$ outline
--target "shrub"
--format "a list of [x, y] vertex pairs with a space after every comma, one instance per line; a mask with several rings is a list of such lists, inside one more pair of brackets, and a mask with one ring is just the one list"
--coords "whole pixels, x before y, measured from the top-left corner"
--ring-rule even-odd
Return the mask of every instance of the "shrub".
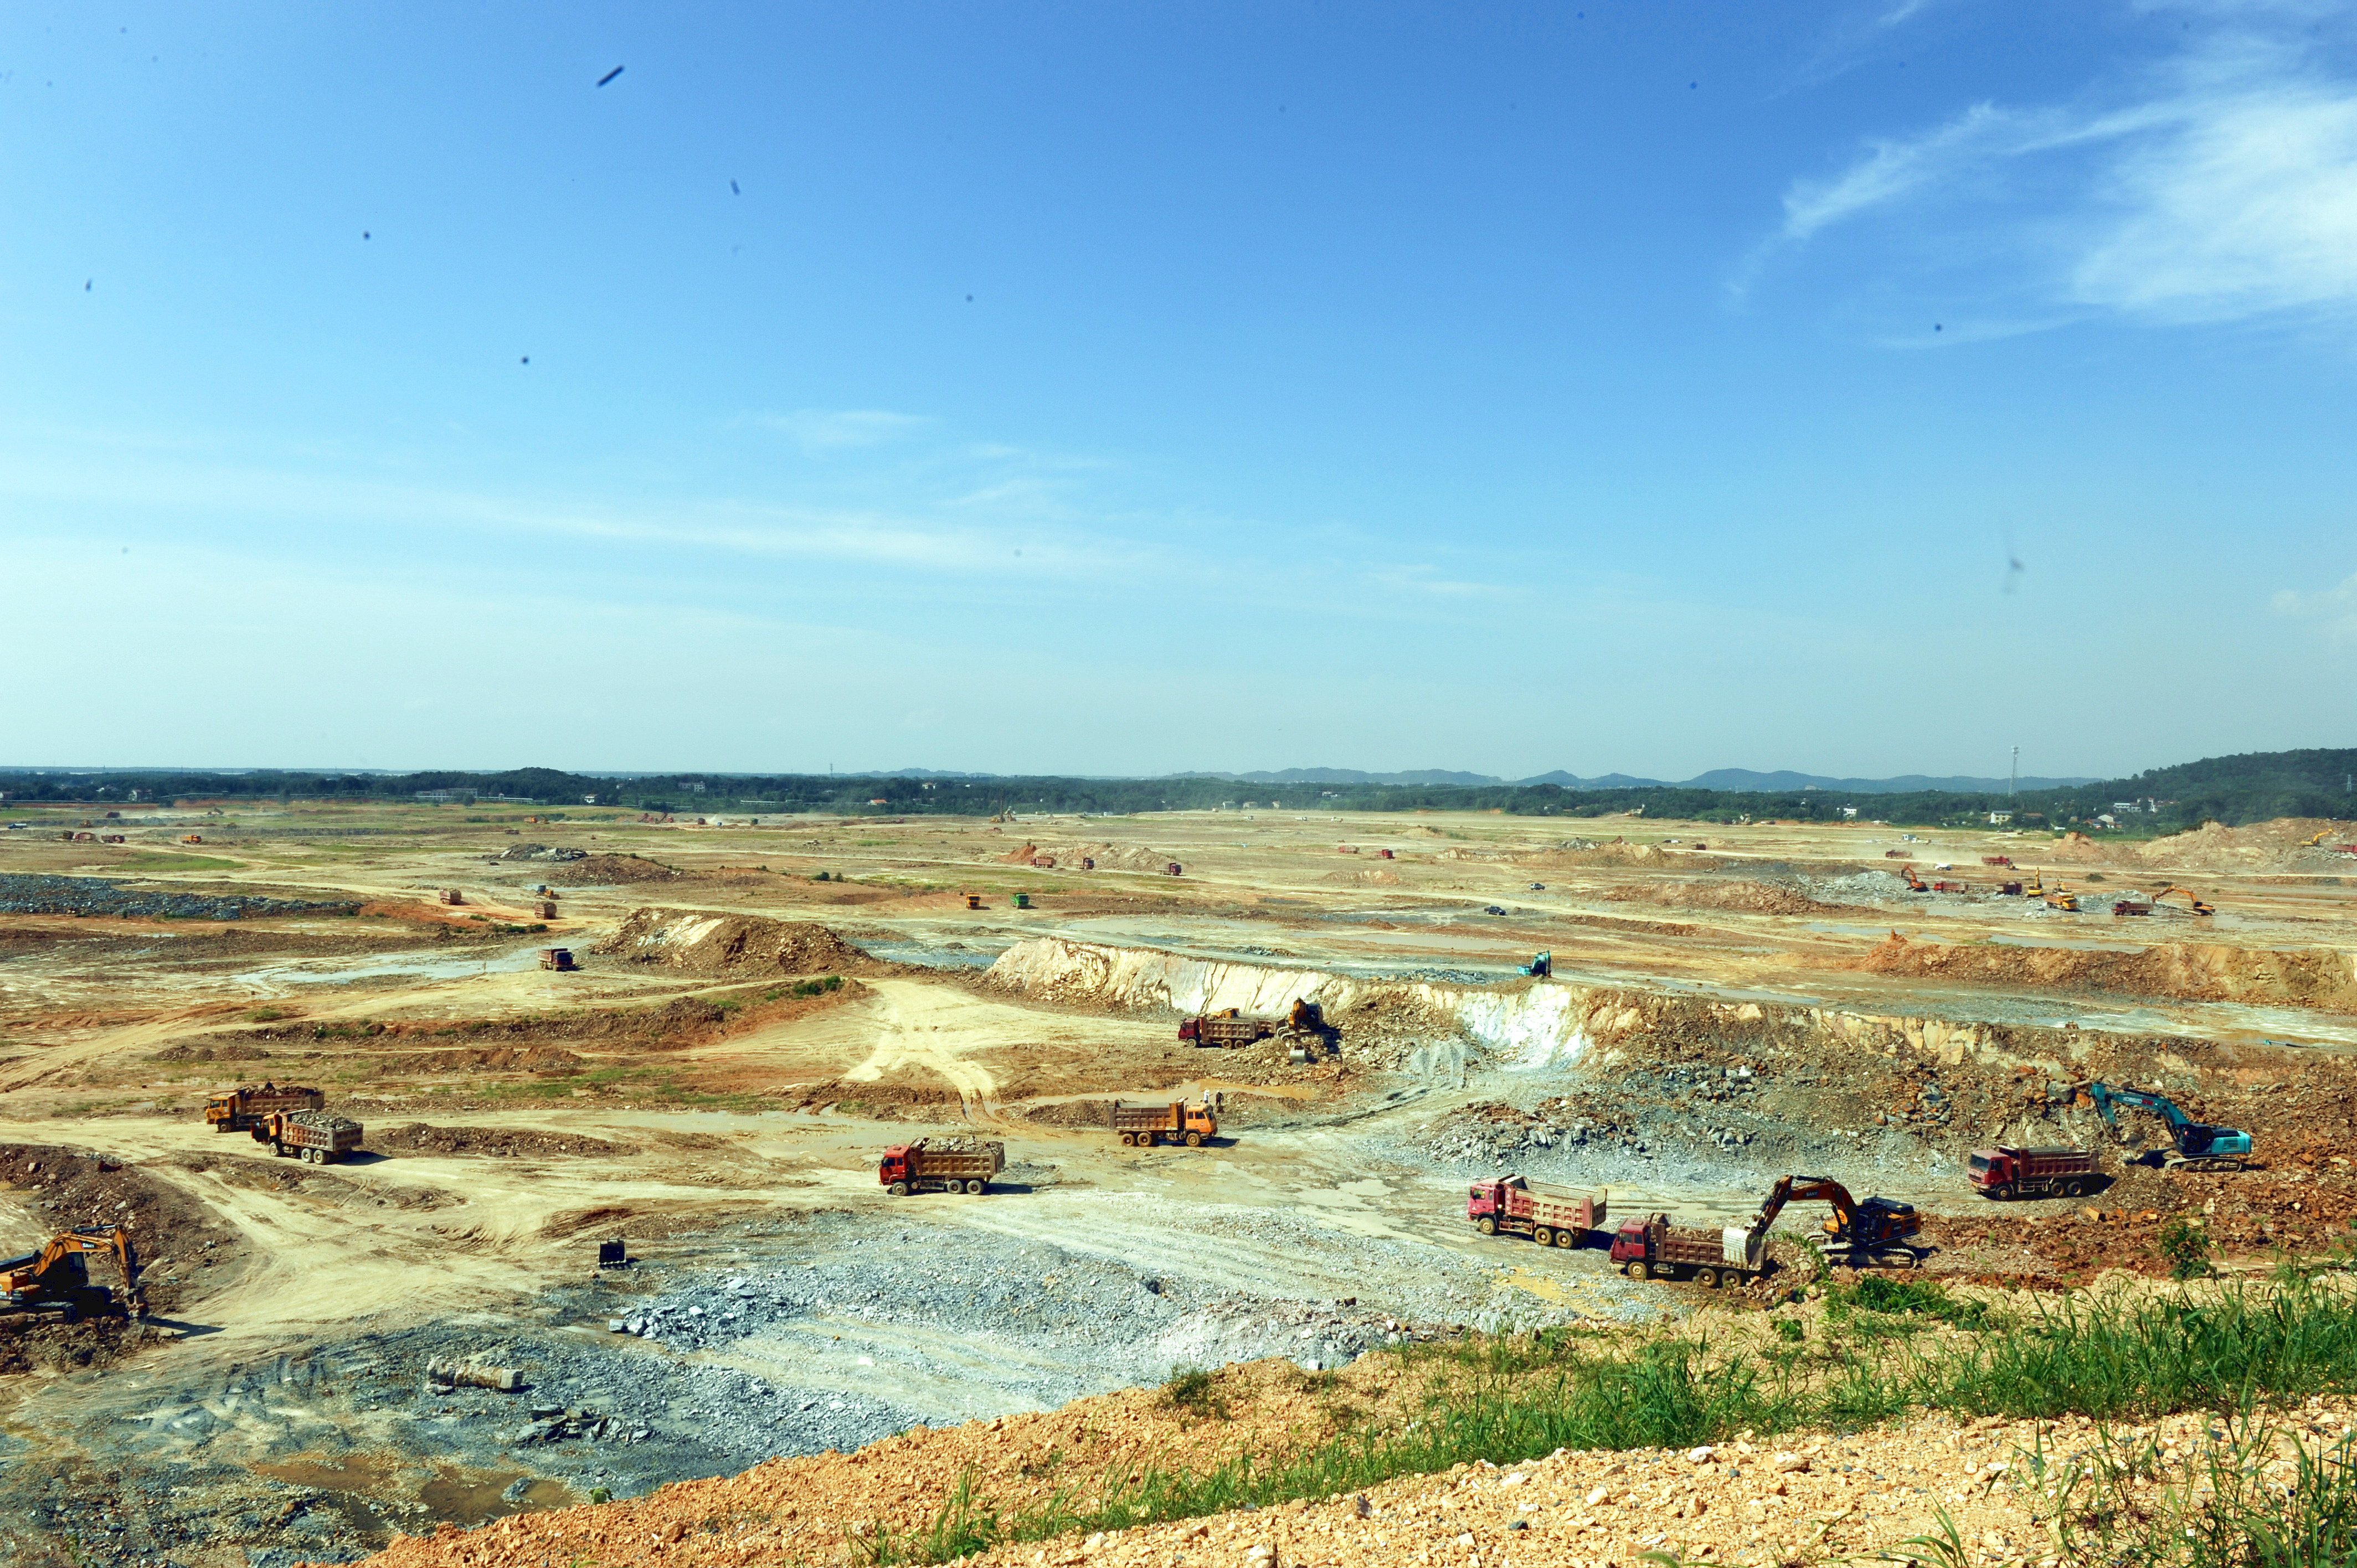
[[2171, 1277], [2181, 1282], [2207, 1276], [2212, 1273], [2209, 1239], [2201, 1227], [2182, 1217], [2174, 1217], [2162, 1227], [2157, 1241], [2158, 1250], [2169, 1264]]

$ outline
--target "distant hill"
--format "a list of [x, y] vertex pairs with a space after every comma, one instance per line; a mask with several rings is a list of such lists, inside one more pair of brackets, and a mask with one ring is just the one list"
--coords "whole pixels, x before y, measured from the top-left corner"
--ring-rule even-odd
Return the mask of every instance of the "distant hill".
[[[1734, 792], [1790, 793], [1809, 789], [1867, 794], [1943, 791], [1984, 793], [2006, 791], [2006, 779], [1910, 775], [1880, 779], [1846, 779], [1788, 771], [1762, 772], [1736, 768], [1717, 769], [1680, 782], [1616, 773], [1588, 778], [1560, 770], [1514, 780], [1468, 772], [1434, 769], [1385, 772], [1321, 768], [1232, 773], [1200, 772], [1172, 777], [1224, 779], [1242, 783], [1347, 785], [1404, 785], [1473, 788], [1553, 785], [1565, 789], [1592, 790], [1663, 787]], [[2098, 781], [2090, 778], [2022, 778], [2017, 786], [2023, 791], [2074, 787]]]

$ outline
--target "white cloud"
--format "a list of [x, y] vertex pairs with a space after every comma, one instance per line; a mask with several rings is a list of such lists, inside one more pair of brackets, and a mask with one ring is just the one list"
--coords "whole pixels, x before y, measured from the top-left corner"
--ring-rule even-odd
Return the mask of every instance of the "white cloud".
[[881, 410], [804, 410], [755, 416], [752, 422], [786, 434], [810, 451], [820, 452], [875, 446], [907, 437], [932, 423], [925, 417]]
[[[2247, 30], [2253, 13], [2239, 14], [2241, 31], [2205, 36], [2131, 93], [2115, 91], [2068, 105], [2017, 106], [1978, 102], [1937, 127], [1910, 137], [1875, 138], [1847, 167], [1828, 178], [1793, 180], [1783, 198], [1782, 248], [1824, 240], [1831, 231], [1887, 220], [1905, 241], [1891, 267], [1944, 268], [1942, 298], [1979, 297], [1990, 315], [2029, 320], [2092, 309], [2157, 320], [2230, 320], [2283, 312], [2345, 312], [2357, 306], [2357, 83], [2330, 71], [2317, 52]], [[1959, 285], [1956, 270], [1971, 266], [1982, 274]]]
[[2282, 590], [2274, 596], [2270, 607], [2276, 613], [2299, 618], [2321, 621], [2328, 635], [2335, 641], [2357, 641], [2357, 575], [2352, 575], [2333, 587], [2317, 592]]

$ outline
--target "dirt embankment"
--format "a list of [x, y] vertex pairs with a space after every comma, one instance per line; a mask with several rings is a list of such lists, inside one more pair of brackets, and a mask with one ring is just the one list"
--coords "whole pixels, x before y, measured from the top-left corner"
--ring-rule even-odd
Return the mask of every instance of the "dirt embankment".
[[1753, 880], [1709, 881], [1654, 884], [1638, 887], [1617, 887], [1605, 894], [1608, 899], [1620, 902], [1646, 903], [1667, 908], [1786, 915], [1828, 915], [1858, 913], [1854, 907], [1825, 904], [1787, 886]]
[[2193, 1000], [2303, 1006], [2342, 1012], [2357, 1011], [2357, 958], [2334, 949], [2252, 950], [2209, 944], [2167, 943], [2134, 952], [2025, 947], [2003, 943], [1953, 944], [1913, 942], [1895, 932], [1863, 957], [1836, 966], [1876, 973], [2016, 987], [2077, 989]]
[[422, 1153], [511, 1157], [567, 1156], [609, 1158], [626, 1157], [641, 1153], [640, 1146], [579, 1134], [511, 1126], [452, 1127], [414, 1122], [372, 1133], [368, 1142], [378, 1153]]
[[2323, 819], [2286, 818], [2231, 829], [2212, 821], [2200, 828], [2134, 846], [2133, 858], [2146, 865], [2202, 871], [2261, 871], [2298, 869], [2345, 858], [2329, 848], [2305, 849], [2306, 841], [2321, 832], [2325, 846], [2357, 840], [2357, 828]]
[[724, 976], [797, 975], [877, 972], [885, 967], [820, 923], [780, 920], [732, 913], [640, 908], [630, 914], [613, 936], [595, 951], [695, 974]]
[[325, 1047], [350, 1064], [380, 1075], [460, 1070], [562, 1071], [576, 1067], [590, 1057], [678, 1050], [715, 1042], [755, 1027], [769, 1026], [868, 994], [856, 981], [823, 989], [814, 982], [798, 994], [794, 987], [716, 997], [680, 997], [654, 1005], [545, 1015], [465, 1020], [367, 1020], [330, 1023], [292, 1021], [169, 1042], [148, 1059], [162, 1063], [319, 1058]]
[[563, 886], [628, 885], [669, 881], [682, 876], [682, 872], [641, 856], [603, 854], [565, 863], [556, 875]]

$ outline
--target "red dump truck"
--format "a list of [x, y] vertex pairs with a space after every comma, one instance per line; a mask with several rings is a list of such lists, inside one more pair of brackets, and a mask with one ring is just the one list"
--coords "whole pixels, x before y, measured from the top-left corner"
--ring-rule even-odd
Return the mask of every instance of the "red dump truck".
[[204, 1117], [216, 1133], [250, 1130], [269, 1113], [294, 1111], [317, 1111], [324, 1106], [324, 1093], [315, 1087], [279, 1086], [267, 1082], [258, 1087], [245, 1086], [208, 1096]]
[[1508, 1234], [1527, 1236], [1540, 1246], [1580, 1247], [1591, 1231], [1604, 1229], [1608, 1222], [1607, 1195], [1577, 1193], [1569, 1189], [1529, 1181], [1516, 1174], [1471, 1185], [1466, 1216], [1483, 1235]]
[[912, 1144], [892, 1146], [884, 1151], [877, 1168], [878, 1181], [894, 1197], [916, 1192], [940, 1191], [981, 1194], [987, 1191], [991, 1182], [1006, 1165], [1003, 1142], [981, 1143], [962, 1139], [937, 1144], [922, 1138]]
[[1178, 1039], [1203, 1047], [1232, 1048], [1252, 1045], [1276, 1033], [1277, 1020], [1243, 1016], [1235, 1008], [1183, 1020], [1178, 1027]]
[[1739, 1283], [1759, 1274], [1765, 1265], [1766, 1243], [1764, 1229], [1729, 1227], [1718, 1231], [1673, 1229], [1665, 1213], [1655, 1213], [1644, 1219], [1626, 1220], [1614, 1235], [1609, 1255], [1631, 1278], [1689, 1279], [1713, 1289], [1724, 1283]]
[[361, 1148], [364, 1132], [361, 1123], [318, 1110], [274, 1111], [259, 1119], [250, 1130], [253, 1140], [269, 1144], [274, 1156], [294, 1155], [312, 1164], [335, 1163]]
[[1125, 1145], [1148, 1146], [1167, 1143], [1183, 1143], [1189, 1147], [1199, 1147], [1218, 1134], [1216, 1112], [1220, 1105], [1219, 1096], [1207, 1092], [1197, 1101], [1177, 1101], [1167, 1104], [1132, 1105], [1115, 1101], [1109, 1108], [1109, 1124]]
[[2002, 1200], [2024, 1197], [2079, 1197], [2092, 1186], [2097, 1174], [2094, 1151], [2068, 1148], [2024, 1148], [2001, 1146], [1972, 1152], [1967, 1162], [1968, 1179], [1984, 1196]]

